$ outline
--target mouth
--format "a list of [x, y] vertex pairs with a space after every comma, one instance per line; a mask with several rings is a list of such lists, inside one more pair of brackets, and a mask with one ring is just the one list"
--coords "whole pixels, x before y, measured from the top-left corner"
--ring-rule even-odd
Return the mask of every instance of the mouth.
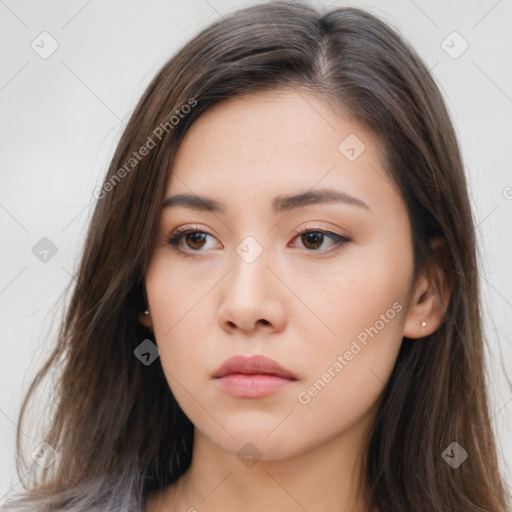
[[235, 397], [242, 398], [259, 398], [273, 394], [287, 386], [298, 380], [294, 374], [275, 361], [266, 357], [257, 355], [249, 358], [241, 356], [235, 356], [225, 361], [218, 369], [213, 376], [222, 390]]

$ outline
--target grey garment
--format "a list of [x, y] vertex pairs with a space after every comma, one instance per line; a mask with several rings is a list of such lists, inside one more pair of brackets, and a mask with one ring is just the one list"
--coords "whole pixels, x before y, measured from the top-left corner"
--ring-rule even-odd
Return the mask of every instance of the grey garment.
[[18, 492], [9, 496], [0, 507], [0, 512], [145, 512], [145, 501], [139, 496], [133, 481], [121, 481], [113, 482], [111, 478], [103, 477], [79, 486], [70, 488], [51, 494], [34, 491]]

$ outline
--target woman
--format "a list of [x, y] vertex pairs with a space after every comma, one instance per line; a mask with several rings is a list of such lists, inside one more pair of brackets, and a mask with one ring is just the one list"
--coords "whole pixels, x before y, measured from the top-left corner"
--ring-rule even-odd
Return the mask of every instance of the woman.
[[505, 511], [510, 501], [500, 475], [486, 397], [474, 225], [457, 140], [440, 92], [419, 57], [394, 30], [363, 10], [342, 7], [322, 14], [307, 5], [280, 2], [243, 9], [203, 30], [161, 69], [141, 98], [121, 138], [98, 198], [76, 283], [56, 349], [35, 380], [22, 406], [22, 419], [32, 394], [52, 368], [62, 365], [51, 422], [31, 468], [22, 469], [20, 438], [20, 474], [31, 470], [35, 481], [3, 510], [72, 511], [264, 510], [401, 511]]

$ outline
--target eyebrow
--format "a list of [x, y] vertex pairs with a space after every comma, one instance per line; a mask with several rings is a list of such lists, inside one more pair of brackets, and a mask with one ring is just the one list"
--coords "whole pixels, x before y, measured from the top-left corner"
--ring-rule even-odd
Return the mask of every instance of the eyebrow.
[[[300, 208], [315, 204], [339, 202], [359, 207], [371, 211], [369, 206], [362, 200], [347, 193], [331, 189], [322, 189], [320, 190], [312, 190], [292, 195], [283, 195], [275, 197], [272, 202], [272, 210], [276, 213], [288, 212], [294, 209]], [[225, 213], [225, 205], [213, 199], [203, 196], [187, 194], [180, 194], [166, 198], [161, 209], [180, 206], [196, 210], [221, 214]]]

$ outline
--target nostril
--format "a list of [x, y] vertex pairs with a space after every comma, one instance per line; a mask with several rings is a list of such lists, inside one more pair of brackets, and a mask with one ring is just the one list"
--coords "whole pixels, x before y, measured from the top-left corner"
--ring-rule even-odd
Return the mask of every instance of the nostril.
[[[256, 323], [260, 323], [266, 325], [270, 325], [270, 322], [265, 319], [261, 319]], [[237, 326], [237, 324], [231, 321], [227, 321], [227, 325], [232, 328], [236, 328]]]

